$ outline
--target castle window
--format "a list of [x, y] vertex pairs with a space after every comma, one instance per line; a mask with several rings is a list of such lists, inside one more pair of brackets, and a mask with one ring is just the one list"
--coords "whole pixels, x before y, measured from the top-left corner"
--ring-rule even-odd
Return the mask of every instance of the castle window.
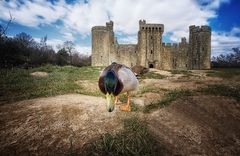
[[136, 54], [136, 51], [135, 52]]
[[151, 38], [152, 39], [153, 39], [152, 35]]
[[185, 66], [187, 67], [187, 63]]
[[204, 47], [202, 47], [202, 51], [204, 51]]
[[153, 54], [153, 51], [151, 49], [151, 54]]

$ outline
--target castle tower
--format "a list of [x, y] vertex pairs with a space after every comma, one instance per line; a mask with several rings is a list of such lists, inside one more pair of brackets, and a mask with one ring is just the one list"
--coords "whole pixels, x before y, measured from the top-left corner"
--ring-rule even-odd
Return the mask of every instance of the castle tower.
[[164, 30], [164, 28], [163, 24], [149, 24], [144, 20], [140, 20], [139, 23], [138, 42], [138, 59], [139, 65], [152, 68], [160, 68], [161, 55], [160, 53], [162, 50], [162, 34]]
[[193, 25], [189, 27], [189, 46], [188, 57], [189, 59], [188, 61], [189, 67], [187, 68], [192, 69], [210, 69], [211, 61], [211, 28], [208, 26], [201, 26], [201, 27]]
[[110, 54], [112, 46], [114, 43], [113, 23], [112, 21], [111, 21], [106, 23], [106, 26], [96, 26], [92, 28], [92, 60], [91, 65], [94, 66], [106, 66], [110, 64], [111, 63], [110, 58]]

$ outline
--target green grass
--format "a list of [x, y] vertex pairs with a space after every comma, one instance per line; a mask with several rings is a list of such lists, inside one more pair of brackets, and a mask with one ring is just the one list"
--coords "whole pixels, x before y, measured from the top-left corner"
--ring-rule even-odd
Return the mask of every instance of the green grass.
[[[100, 93], [93, 93], [87, 92], [74, 82], [80, 80], [95, 80], [97, 81], [101, 68], [97, 67], [80, 67], [82, 68], [77, 67], [67, 66], [62, 67], [58, 66], [46, 65], [41, 67], [27, 70], [23, 69], [15, 68], [11, 70], [1, 69], [0, 72], [0, 102], [11, 102], [25, 99], [29, 99], [39, 97], [45, 97], [63, 94], [70, 93], [80, 93], [90, 95], [100, 96]], [[42, 71], [50, 74], [46, 77], [39, 77], [31, 76], [30, 74], [36, 71]]]
[[147, 72], [147, 73], [142, 75], [141, 78], [144, 79], [162, 79], [166, 77], [162, 75], [154, 72]]
[[190, 76], [192, 72], [188, 70], [170, 70], [168, 71], [172, 73], [170, 74], [178, 74], [189, 75]]
[[178, 98], [186, 96], [190, 96], [193, 95], [193, 91], [187, 90], [175, 90], [168, 92], [163, 99], [164, 100], [162, 100], [158, 102], [147, 105], [143, 108], [143, 112], [146, 113], [150, 112], [152, 110], [160, 108], [167, 106], [172, 102], [176, 100]]
[[159, 140], [156, 140], [150, 133], [147, 126], [147, 123], [143, 121], [136, 117], [132, 117], [124, 120], [124, 125], [123, 130], [115, 134], [111, 133], [109, 133], [105, 134], [95, 141], [87, 145], [86, 149], [85, 147], [84, 155], [100, 155], [105, 156], [112, 155], [116, 156], [129, 155], [135, 156], [136, 155], [140, 155], [149, 156], [160, 155], [163, 153], [167, 154], [164, 147], [160, 145]]
[[221, 68], [217, 69], [217, 68], [215, 69], [207, 72], [207, 76], [219, 77], [227, 79], [232, 78], [236, 76], [240, 76], [240, 69], [238, 68]]
[[231, 86], [223, 85], [210, 85], [207, 87], [198, 89], [197, 91], [201, 93], [209, 95], [209, 94], [212, 95], [217, 95], [231, 97], [235, 98], [238, 101], [240, 101], [240, 85]]

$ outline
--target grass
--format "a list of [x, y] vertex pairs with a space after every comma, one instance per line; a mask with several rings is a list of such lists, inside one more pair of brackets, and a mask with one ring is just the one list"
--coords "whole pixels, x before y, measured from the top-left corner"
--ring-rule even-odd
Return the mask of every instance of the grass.
[[162, 75], [151, 71], [149, 72], [148, 72], [140, 77], [143, 79], [162, 79], [166, 77]]
[[[63, 67], [50, 65], [46, 65], [41, 67], [27, 70], [23, 69], [15, 68], [11, 70], [1, 69], [0, 72], [0, 102], [11, 102], [25, 99], [29, 99], [39, 97], [45, 97], [64, 94], [69, 93], [80, 93], [90, 95], [100, 96], [100, 93], [96, 93], [86, 92], [81, 86], [76, 84], [75, 81], [80, 80], [95, 80], [97, 81], [101, 68], [97, 67], [84, 67], [78, 68], [80, 67], [65, 66]], [[30, 75], [31, 73], [37, 71], [42, 71], [50, 74], [46, 77], [35, 77]]]
[[115, 134], [112, 134], [108, 133], [103, 135], [98, 139], [95, 141], [91, 143], [85, 148], [85, 152], [84, 155], [101, 155], [105, 156], [112, 155], [116, 156], [129, 155], [135, 156], [136, 155], [152, 156], [157, 155], [161, 155], [161, 153], [166, 153], [165, 149], [160, 144], [150, 133], [147, 126], [147, 123], [143, 121], [136, 117], [132, 117], [124, 120], [124, 125], [123, 130]]
[[141, 94], [139, 95], [150, 92], [153, 93], [158, 93], [168, 91], [168, 89], [161, 88], [150, 86], [144, 86], [146, 87], [142, 87], [138, 92], [138, 94]]
[[170, 74], [178, 74], [189, 75], [190, 76], [192, 72], [188, 70], [170, 70], [168, 71], [172, 73]]
[[217, 95], [231, 97], [235, 98], [238, 101], [240, 101], [240, 85], [233, 86], [221, 85], [210, 85], [207, 87], [198, 89], [198, 92], [209, 95], [209, 94], [213, 95]]
[[236, 76], [240, 76], [240, 69], [238, 68], [221, 68], [217, 69], [217, 68], [215, 69], [207, 72], [207, 76], [219, 77], [227, 79], [232, 78]]
[[233, 86], [221, 85], [210, 85], [206, 87], [194, 90], [175, 90], [168, 92], [162, 100], [158, 102], [147, 105], [143, 108], [143, 112], [146, 113], [147, 113], [153, 110], [167, 106], [172, 102], [178, 99], [179, 98], [188, 96], [199, 95], [200, 92], [200, 94], [213, 95], [217, 95], [235, 98], [238, 101], [240, 101], [240, 85]]
[[164, 100], [158, 101], [160, 102], [150, 104], [145, 106], [143, 110], [144, 113], [147, 113], [154, 109], [161, 108], [167, 106], [172, 102], [176, 100], [178, 98], [185, 96], [189, 96], [193, 95], [193, 92], [189, 90], [175, 90], [168, 92], [163, 99]]

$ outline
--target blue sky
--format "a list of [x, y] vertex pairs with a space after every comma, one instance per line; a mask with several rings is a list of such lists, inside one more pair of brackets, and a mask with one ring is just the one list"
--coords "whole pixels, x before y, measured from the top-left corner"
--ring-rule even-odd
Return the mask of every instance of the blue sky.
[[240, 0], [153, 0], [30, 0], [0, 0], [0, 24], [5, 26], [9, 18], [9, 10], [14, 19], [9, 28], [7, 34], [9, 36], [14, 36], [21, 32], [25, 32], [31, 35], [38, 42], [42, 36], [48, 35], [48, 39], [47, 43], [56, 49], [57, 45], [62, 43], [67, 40], [73, 41], [76, 45], [76, 49], [78, 52], [91, 55], [91, 27], [97, 25], [103, 25], [110, 20], [114, 21], [114, 28], [115, 34], [118, 38], [119, 43], [137, 43], [138, 20], [143, 19], [150, 23], [159, 23], [164, 24], [165, 28], [163, 38], [163, 42], [179, 42], [182, 36], [188, 38], [188, 29], [189, 25], [210, 25], [212, 28], [212, 56], [231, 52], [231, 48], [236, 47], [240, 47]]

